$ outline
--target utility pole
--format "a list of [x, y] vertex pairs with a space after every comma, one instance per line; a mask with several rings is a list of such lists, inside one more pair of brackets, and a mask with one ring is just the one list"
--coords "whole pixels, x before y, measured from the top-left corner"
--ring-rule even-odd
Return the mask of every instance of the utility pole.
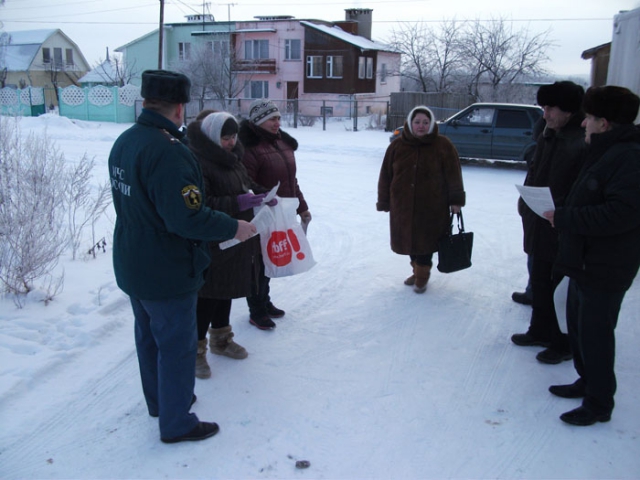
[[202, 19], [202, 31], [205, 31], [205, 8], [209, 9], [208, 8], [210, 4], [209, 2], [203, 2]]
[[163, 39], [164, 7], [164, 0], [160, 0], [160, 7], [159, 30], [159, 37], [158, 60], [158, 69], [162, 69], [163, 63]]
[[228, 39], [229, 43], [228, 50], [229, 64], [228, 83], [228, 87], [227, 96], [231, 97], [233, 78], [231, 70], [233, 61], [233, 57], [231, 53], [231, 31], [230, 14], [230, 10], [231, 6], [235, 6], [235, 3], [227, 3], [228, 13]]

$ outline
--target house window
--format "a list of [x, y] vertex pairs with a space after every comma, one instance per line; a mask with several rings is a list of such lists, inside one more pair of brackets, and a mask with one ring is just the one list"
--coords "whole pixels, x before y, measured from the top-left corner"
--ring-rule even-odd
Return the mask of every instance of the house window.
[[191, 43], [187, 42], [179, 42], [178, 45], [179, 52], [178, 53], [178, 57], [180, 61], [189, 60], [191, 56]]
[[215, 58], [228, 58], [229, 46], [228, 41], [206, 41], [206, 48], [212, 52]]
[[49, 48], [43, 48], [42, 50], [43, 58], [43, 62], [44, 64], [48, 64], [51, 63], [51, 53]]
[[359, 79], [363, 79], [365, 78], [366, 70], [366, 58], [364, 57], [359, 57], [358, 60], [358, 77]]
[[269, 59], [269, 47], [268, 40], [246, 40], [245, 43], [245, 59]]
[[62, 48], [55, 48], [53, 49], [54, 53], [54, 63], [56, 67], [60, 67], [63, 65], [62, 54]]
[[366, 78], [368, 79], [372, 79], [373, 77], [373, 58], [367, 58], [366, 61]]
[[307, 56], [307, 78], [322, 78], [322, 70], [323, 56]]
[[285, 39], [285, 60], [301, 60], [301, 40], [297, 39]]
[[385, 63], [383, 63], [381, 64], [380, 73], [380, 82], [384, 84], [385, 82], [386, 84], [386, 79], [388, 74], [387, 69], [387, 67]]
[[269, 98], [269, 85], [267, 81], [252, 81], [247, 83], [245, 91], [245, 96], [249, 98]]
[[71, 49], [65, 49], [65, 55], [66, 65], [71, 66], [75, 65], [74, 64], [73, 55], [73, 50]]
[[213, 51], [216, 56], [224, 57], [228, 57], [229, 47], [229, 42], [227, 41], [216, 41], [214, 42], [213, 43]]
[[328, 56], [326, 61], [327, 67], [326, 74], [327, 78], [343, 78], [343, 56]]

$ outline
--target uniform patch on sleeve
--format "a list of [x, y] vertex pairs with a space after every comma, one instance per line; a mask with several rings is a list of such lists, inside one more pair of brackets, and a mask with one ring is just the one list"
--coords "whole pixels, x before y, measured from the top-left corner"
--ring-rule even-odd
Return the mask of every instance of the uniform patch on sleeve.
[[187, 185], [182, 189], [181, 193], [185, 202], [186, 206], [191, 209], [200, 209], [202, 201], [201, 193], [198, 187], [194, 185]]

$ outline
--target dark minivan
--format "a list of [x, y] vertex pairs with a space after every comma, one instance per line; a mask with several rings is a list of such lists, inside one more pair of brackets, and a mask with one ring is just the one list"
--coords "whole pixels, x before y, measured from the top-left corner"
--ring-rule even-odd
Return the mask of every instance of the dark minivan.
[[534, 126], [543, 115], [543, 111], [540, 107], [532, 105], [497, 103], [477, 103], [469, 106], [446, 120], [439, 122], [439, 133], [449, 138], [456, 147], [460, 157], [505, 160], [514, 160], [529, 161], [535, 148], [535, 143], [533, 138]]

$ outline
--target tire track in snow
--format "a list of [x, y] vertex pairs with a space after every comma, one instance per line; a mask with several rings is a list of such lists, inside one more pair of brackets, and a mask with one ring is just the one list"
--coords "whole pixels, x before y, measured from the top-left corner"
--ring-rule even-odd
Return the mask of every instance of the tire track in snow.
[[[110, 412], [114, 410], [113, 403], [120, 401], [124, 417], [135, 419], [139, 415], [129, 415], [133, 412], [146, 415], [146, 409], [141, 403], [141, 396], [136, 396], [135, 402], [125, 390], [128, 382], [134, 380], [138, 384], [138, 373], [135, 349], [122, 357], [118, 363], [104, 372], [93, 371], [98, 380], [89, 380], [85, 378], [89, 373], [71, 372], [71, 377], [75, 379], [74, 386], [80, 386], [81, 390], [69, 394], [70, 400], [60, 402], [48, 412], [43, 412], [46, 417], [40, 422], [25, 429], [24, 435], [2, 448], [3, 478], [27, 478], [33, 475], [36, 464], [46, 469], [47, 461], [55, 465], [56, 456], [66, 457], [65, 453], [80, 449], [97, 452], [105, 442], [105, 437], [119, 429], [127, 420], [101, 417], [100, 412]], [[89, 425], [84, 422], [88, 419], [96, 422]], [[127, 449], [124, 441], [121, 448]], [[83, 362], [73, 362], [79, 366]], [[51, 470], [55, 470], [55, 466], [50, 466]], [[136, 395], [140, 391], [136, 387]]]

